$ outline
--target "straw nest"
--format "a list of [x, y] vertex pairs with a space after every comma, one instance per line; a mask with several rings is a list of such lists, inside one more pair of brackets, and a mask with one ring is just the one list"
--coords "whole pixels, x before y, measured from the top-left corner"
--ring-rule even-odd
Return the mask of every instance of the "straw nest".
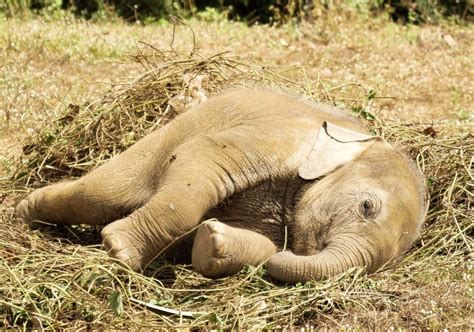
[[[262, 86], [287, 90], [305, 97], [335, 104], [343, 104], [367, 120], [375, 130], [392, 142], [401, 144], [418, 163], [425, 175], [429, 191], [430, 205], [423, 234], [413, 250], [400, 262], [384, 271], [366, 277], [358, 269], [323, 281], [294, 286], [280, 285], [270, 280], [263, 267], [249, 267], [236, 276], [218, 280], [206, 279], [191, 270], [189, 266], [176, 265], [161, 261], [156, 262], [143, 274], [134, 273], [113, 262], [100, 248], [98, 230], [93, 227], [53, 227], [32, 231], [14, 222], [12, 209], [3, 209], [3, 220], [0, 229], [0, 327], [21, 326], [31, 328], [148, 328], [172, 327], [235, 328], [283, 328], [291, 326], [389, 326], [428, 328], [447, 326], [468, 327], [469, 321], [462, 313], [471, 311], [469, 280], [472, 267], [472, 240], [473, 226], [472, 203], [473, 181], [472, 172], [474, 141], [469, 126], [460, 124], [385, 122], [366, 111], [376, 94], [352, 83], [328, 89], [321, 81], [309, 81], [298, 67], [283, 73], [245, 63], [225, 53], [206, 57], [198, 54], [159, 50], [144, 44], [135, 58], [144, 68], [143, 74], [131, 82], [116, 85], [100, 99], [86, 105], [64, 105], [60, 116], [33, 136], [23, 145], [24, 153], [15, 163], [10, 186], [3, 191], [18, 198], [16, 191], [26, 191], [64, 177], [79, 176], [128, 147], [141, 137], [171, 120], [174, 116], [209, 96], [235, 86]], [[432, 289], [432, 285], [456, 292], [458, 311], [449, 312], [441, 303], [446, 294]], [[303, 77], [302, 82], [288, 77]]]

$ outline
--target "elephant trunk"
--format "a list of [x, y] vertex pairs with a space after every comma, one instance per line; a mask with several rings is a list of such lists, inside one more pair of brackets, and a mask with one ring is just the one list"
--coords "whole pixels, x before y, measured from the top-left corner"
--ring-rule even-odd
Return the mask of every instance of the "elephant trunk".
[[366, 267], [370, 272], [378, 267], [378, 261], [372, 253], [376, 253], [374, 244], [367, 240], [352, 234], [333, 239], [330, 244], [317, 254], [308, 256], [302, 256], [296, 255], [290, 252], [280, 252], [271, 257], [267, 264], [268, 271], [273, 278], [290, 283], [304, 282], [310, 280], [317, 280], [342, 273], [353, 267]]

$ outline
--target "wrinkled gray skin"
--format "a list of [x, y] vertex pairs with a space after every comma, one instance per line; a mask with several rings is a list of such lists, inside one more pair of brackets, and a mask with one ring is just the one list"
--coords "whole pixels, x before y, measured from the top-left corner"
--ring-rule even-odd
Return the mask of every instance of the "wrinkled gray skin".
[[[425, 208], [422, 176], [407, 158], [380, 138], [370, 136], [366, 128], [353, 118], [321, 105], [307, 103], [286, 95], [263, 91], [237, 90], [211, 99], [178, 117], [167, 125], [142, 139], [126, 151], [77, 181], [58, 183], [35, 191], [17, 206], [17, 218], [28, 223], [38, 220], [60, 224], [107, 224], [102, 233], [103, 243], [109, 254], [136, 270], [141, 269], [185, 234], [197, 228], [192, 249], [192, 261], [194, 268], [210, 278], [237, 273], [244, 264], [266, 263], [270, 274], [277, 279], [293, 283], [335, 275], [353, 267], [366, 267], [369, 272], [376, 270], [409, 248], [419, 233]], [[184, 245], [174, 245], [173, 253], [186, 252]], [[213, 217], [220, 221], [201, 222]]]

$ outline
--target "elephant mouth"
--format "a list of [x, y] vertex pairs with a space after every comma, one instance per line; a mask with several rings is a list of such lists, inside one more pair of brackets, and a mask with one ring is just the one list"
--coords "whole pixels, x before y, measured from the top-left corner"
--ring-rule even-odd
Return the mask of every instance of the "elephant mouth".
[[295, 227], [294, 233], [294, 237], [291, 249], [294, 254], [302, 256], [307, 256], [314, 255], [322, 251], [330, 244], [329, 230], [329, 225], [317, 226], [323, 224], [323, 221], [316, 222], [312, 221], [311, 227]]

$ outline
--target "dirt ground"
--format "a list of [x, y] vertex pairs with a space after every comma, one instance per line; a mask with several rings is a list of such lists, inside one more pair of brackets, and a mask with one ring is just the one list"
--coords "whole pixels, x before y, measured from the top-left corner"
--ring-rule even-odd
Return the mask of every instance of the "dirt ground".
[[[15, 201], [5, 190], [12, 166], [11, 157], [22, 153], [21, 140], [29, 134], [40, 129], [47, 119], [54, 119], [63, 105], [84, 103], [100, 96], [111, 85], [137, 76], [142, 69], [127, 55], [136, 53], [141, 41], [159, 48], [172, 48], [190, 51], [194, 50], [205, 55], [227, 52], [237, 55], [246, 61], [286, 72], [289, 77], [319, 80], [329, 92], [333, 87], [337, 93], [344, 94], [344, 86], [359, 86], [376, 91], [376, 97], [369, 106], [369, 111], [384, 118], [417, 121], [452, 124], [474, 129], [474, 30], [472, 25], [463, 26], [446, 23], [434, 26], [399, 25], [380, 17], [375, 18], [343, 12], [300, 24], [277, 27], [258, 25], [249, 27], [243, 24], [218, 19], [208, 22], [192, 20], [176, 27], [175, 35], [171, 24], [143, 26], [116, 22], [103, 22], [93, 23], [66, 18], [61, 21], [0, 19], [0, 154], [1, 196], [3, 215], [10, 215]], [[406, 308], [399, 308], [397, 318], [389, 315], [390, 308], [367, 308], [374, 320], [368, 325], [367, 316], [360, 321], [346, 316], [349, 325], [329, 325], [347, 329], [353, 326], [417, 327], [430, 328], [430, 316], [427, 306], [431, 305], [433, 312], [444, 315], [443, 325], [432, 324], [431, 328], [472, 326], [473, 319], [466, 307], [473, 290], [468, 284], [470, 279], [460, 280], [461, 284], [444, 282], [436, 269], [420, 275], [419, 279], [434, 278], [433, 287], [425, 285], [429, 300], [405, 293], [402, 304], [411, 304]], [[411, 325], [405, 320], [419, 317], [417, 324]], [[451, 294], [440, 292], [439, 287], [445, 287]], [[450, 312], [441, 313], [439, 307]], [[398, 289], [389, 289], [396, 294]]]
[[390, 116], [406, 118], [424, 117], [431, 119], [472, 120], [474, 86], [473, 43], [474, 32], [471, 26], [462, 27], [453, 25], [425, 26], [398, 25], [380, 18], [374, 19], [346, 13], [295, 26], [291, 25], [281, 27], [255, 26], [249, 27], [239, 23], [190, 21], [188, 26], [178, 26], [174, 38], [172, 25], [150, 26], [125, 25], [121, 23], [91, 23], [74, 21], [46, 22], [38, 20], [21, 21], [11, 20], [1, 22], [0, 33], [0, 85], [0, 105], [2, 129], [19, 121], [27, 122], [38, 116], [49, 116], [57, 103], [72, 100], [78, 103], [100, 94], [110, 82], [116, 82], [126, 77], [133, 77], [139, 68], [127, 61], [127, 55], [136, 53], [136, 44], [143, 41], [159, 48], [170, 47], [172, 39], [174, 48], [191, 50], [193, 46], [191, 28], [195, 35], [194, 50], [206, 55], [227, 51], [264, 66], [276, 66], [280, 68], [300, 66], [309, 80], [321, 79], [329, 88], [350, 82], [375, 90], [379, 99], [372, 105], [374, 112], [382, 112]]

